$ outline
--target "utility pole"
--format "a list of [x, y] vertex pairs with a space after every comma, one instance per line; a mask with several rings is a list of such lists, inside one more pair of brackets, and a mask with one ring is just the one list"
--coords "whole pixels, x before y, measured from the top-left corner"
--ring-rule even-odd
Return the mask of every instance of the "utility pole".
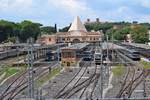
[[114, 36], [112, 32], [112, 62], [114, 58], [114, 49], [113, 51], [114, 47]]
[[110, 69], [108, 64], [110, 60], [109, 59], [109, 53], [108, 40], [108, 35], [106, 35], [107, 47], [107, 54], [106, 63], [107, 61], [106, 65], [107, 69], [106, 67], [107, 71], [108, 79], [109, 81], [109, 73]]
[[148, 45], [150, 46], [150, 30], [148, 31], [149, 39]]
[[107, 59], [108, 57], [108, 52], [109, 54], [108, 47], [108, 35], [106, 35], [106, 39], [107, 45]]
[[28, 41], [28, 46], [29, 44], [28, 49], [28, 94], [29, 98], [34, 98], [34, 82], [33, 69], [33, 59], [34, 61], [33, 54], [33, 40], [31, 37]]
[[19, 39], [20, 38], [16, 37], [16, 41], [17, 49], [16, 47], [17, 53], [17, 58], [18, 62], [17, 60], [18, 64], [17, 62], [17, 67], [19, 70], [19, 51], [20, 53], [19, 48]]
[[100, 79], [100, 87], [101, 89], [100, 94], [102, 99], [103, 97], [103, 73], [104, 75], [103, 70], [103, 42], [102, 40], [101, 46], [100, 50], [101, 48], [101, 59], [100, 63], [101, 61], [100, 68], [100, 74], [101, 72]]
[[[143, 96], [145, 99], [146, 95], [146, 77], [145, 72], [143, 78], [144, 78], [143, 83]], [[144, 71], [145, 71], [145, 70], [144, 69]]]
[[60, 45], [58, 43], [58, 53], [57, 51], [58, 55], [58, 65], [61, 70], [60, 57], [61, 59], [60, 55], [61, 51], [60, 50]]
[[58, 58], [58, 63], [59, 65], [60, 57], [60, 47], [58, 43], [58, 52], [57, 50], [58, 56], [57, 54]]

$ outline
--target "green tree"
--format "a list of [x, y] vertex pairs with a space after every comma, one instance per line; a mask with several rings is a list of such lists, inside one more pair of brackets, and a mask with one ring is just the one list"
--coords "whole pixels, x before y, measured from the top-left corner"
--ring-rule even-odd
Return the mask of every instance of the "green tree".
[[143, 25], [138, 25], [134, 27], [133, 26], [131, 33], [132, 37], [134, 42], [139, 43], [143, 43], [148, 42], [148, 27], [142, 26]]
[[7, 35], [5, 33], [6, 29], [5, 31], [5, 27], [0, 25], [0, 42], [2, 42], [7, 39]]
[[[98, 31], [102, 30], [104, 33], [108, 34], [110, 40], [112, 36], [113, 36], [115, 40], [124, 40], [126, 35], [129, 34], [131, 34], [134, 42], [141, 43], [149, 42], [148, 41], [148, 30], [150, 30], [150, 24], [148, 23], [133, 24], [128, 22], [107, 22], [103, 23], [93, 23], [85, 24], [86, 29], [89, 31], [93, 30]], [[26, 41], [29, 37], [33, 37], [35, 41], [37, 39], [37, 35], [38, 36], [42, 33], [52, 34], [57, 32], [57, 26], [55, 23], [55, 27], [49, 26], [40, 27], [42, 26], [42, 24], [29, 21], [26, 20], [20, 23], [16, 23], [4, 20], [0, 20], [0, 43], [10, 41], [15, 42], [16, 37], [19, 37], [19, 40], [21, 40], [21, 42], [26, 42]], [[70, 26], [67, 26], [59, 30], [61, 32], [66, 32], [69, 30]], [[113, 29], [113, 25], [122, 26], [117, 29]], [[130, 27], [133, 26], [135, 27]]]
[[85, 26], [88, 31], [94, 30], [95, 31], [100, 31], [101, 30], [105, 33], [107, 33], [105, 32], [113, 27], [112, 23], [92, 23], [90, 24], [86, 24]]
[[16, 43], [16, 37], [8, 37], [6, 41], [5, 39], [5, 42], [9, 42]]
[[35, 38], [34, 39], [35, 41], [40, 33], [41, 33], [40, 28], [41, 24], [37, 23], [34, 23], [30, 21], [24, 21], [20, 23], [21, 27], [21, 32], [20, 30], [19, 38], [21, 42], [26, 42], [29, 37]]
[[90, 24], [86, 24], [85, 26], [88, 32], [89, 31], [94, 30], [93, 26]]
[[47, 34], [52, 34], [56, 33], [56, 31], [55, 27], [49, 26], [43, 26], [45, 27], [41, 27], [41, 33], [45, 33], [44, 34], [46, 33]]
[[16, 24], [15, 23], [3, 20], [0, 20], [0, 42], [1, 42], [5, 41], [8, 37], [12, 37], [15, 36], [14, 28]]
[[124, 40], [127, 34], [130, 34], [131, 28], [127, 26], [128, 27], [125, 27], [116, 31], [114, 34], [114, 38], [117, 40]]
[[61, 29], [59, 29], [59, 32], [67, 32], [69, 30], [70, 26], [67, 26]]

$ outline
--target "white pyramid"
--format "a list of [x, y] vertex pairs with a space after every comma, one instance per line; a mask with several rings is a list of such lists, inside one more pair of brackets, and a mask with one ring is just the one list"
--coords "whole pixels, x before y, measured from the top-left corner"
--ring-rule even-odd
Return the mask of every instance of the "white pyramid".
[[85, 27], [82, 23], [79, 17], [78, 16], [74, 19], [73, 23], [72, 23], [70, 28], [69, 31], [83, 31], [87, 32], [87, 31]]

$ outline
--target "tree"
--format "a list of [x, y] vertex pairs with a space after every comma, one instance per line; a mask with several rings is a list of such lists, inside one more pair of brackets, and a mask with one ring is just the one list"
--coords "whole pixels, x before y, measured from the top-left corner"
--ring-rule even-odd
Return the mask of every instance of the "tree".
[[46, 34], [44, 33], [48, 34], [52, 34], [56, 33], [56, 27], [48, 26], [43, 26], [45, 27], [41, 27], [41, 33], [43, 33]]
[[14, 29], [14, 28], [16, 24], [15, 23], [3, 20], [0, 20], [0, 42], [1, 42], [5, 41], [8, 37], [12, 37], [15, 36]]
[[9, 42], [16, 43], [16, 37], [8, 37], [6, 41], [5, 39], [5, 42]]
[[[29, 37], [33, 37], [35, 41], [36, 40], [38, 36], [42, 33], [51, 34], [53, 34], [57, 32], [57, 27], [56, 23], [55, 26], [46, 26], [42, 27], [41, 28], [42, 24], [29, 21], [26, 20], [21, 22], [22, 23], [17, 23], [9, 21], [4, 20], [0, 20], [0, 43], [10, 41], [15, 42], [17, 36], [18, 37], [19, 37], [20, 42], [26, 42], [26, 41]], [[106, 22], [104, 23], [93, 23], [85, 24], [87, 31], [96, 30], [94, 31], [99, 31], [101, 30], [109, 36], [109, 38], [110, 40], [113, 35], [115, 40], [124, 40], [124, 39], [127, 34], [131, 34], [133, 41], [139, 43], [143, 43], [148, 42], [148, 31], [150, 28], [150, 24], [148, 23], [133, 24], [128, 22]], [[67, 32], [69, 29], [71, 25], [69, 26], [67, 26], [59, 30], [61, 32]], [[117, 29], [113, 29], [113, 25], [122, 26]], [[131, 27], [132, 26], [134, 27]]]
[[59, 32], [67, 32], [69, 29], [71, 25], [69, 26], [67, 26], [61, 29], [59, 29]]
[[21, 32], [20, 30], [19, 38], [21, 41], [22, 42], [26, 42], [29, 37], [35, 38], [34, 39], [35, 41], [40, 33], [41, 33], [40, 28], [41, 24], [37, 23], [34, 23], [30, 21], [24, 21], [20, 23], [21, 27]]
[[112, 23], [92, 23], [90, 24], [86, 24], [85, 26], [88, 31], [94, 30], [95, 31], [100, 31], [101, 30], [105, 33], [107, 33], [105, 32], [113, 27]]
[[30, 21], [26, 21], [26, 20], [20, 23], [16, 23], [3, 20], [0, 20], [0, 42], [8, 42], [6, 41], [10, 40], [14, 41], [16, 37], [20, 37], [18, 38], [23, 42], [24, 42], [28, 39], [26, 38], [32, 37], [36, 40], [38, 35], [40, 34], [40, 28], [41, 24], [37, 23], [34, 23]]
[[112, 37], [112, 35], [114, 39], [117, 40], [122, 40], [120, 41], [124, 40], [126, 35], [129, 34], [130, 34], [131, 28], [127, 26], [125, 27], [124, 27], [120, 29], [114, 29], [112, 28], [106, 32], [109, 37], [110, 40]]
[[93, 26], [90, 24], [86, 24], [85, 26], [88, 32], [89, 31], [94, 30]]
[[143, 43], [148, 42], [149, 38], [148, 40], [148, 27], [147, 27], [140, 25], [136, 25], [138, 26], [134, 26], [132, 29], [131, 34], [134, 42], [139, 43]]
[[106, 31], [107, 36], [108, 34], [108, 39], [111, 40], [116, 30], [112, 28]]
[[0, 25], [0, 42], [2, 42], [7, 39], [7, 35], [5, 33], [5, 27]]

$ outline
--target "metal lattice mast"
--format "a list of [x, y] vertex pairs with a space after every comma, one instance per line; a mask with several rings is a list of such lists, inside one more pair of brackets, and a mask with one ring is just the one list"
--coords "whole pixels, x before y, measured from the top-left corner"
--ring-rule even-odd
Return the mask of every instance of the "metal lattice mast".
[[34, 60], [33, 56], [34, 58], [33, 53], [33, 41], [31, 37], [28, 42], [28, 46], [29, 44], [28, 49], [28, 94], [29, 98], [34, 98], [34, 82], [33, 69], [33, 60]]
[[106, 35], [106, 39], [107, 45], [107, 59], [108, 57], [108, 52], [109, 54], [108, 47], [108, 35]]
[[112, 61], [114, 61], [114, 36], [112, 32]]
[[107, 71], [108, 79], [109, 80], [110, 73], [109, 75], [109, 73], [110, 69], [108, 64], [110, 60], [109, 59], [109, 52], [108, 39], [108, 35], [106, 36], [107, 46], [107, 56], [106, 60], [107, 64], [106, 62]]
[[19, 48], [19, 44], [18, 46], [19, 42], [19, 38], [17, 37], [16, 36], [16, 41], [17, 49], [16, 47], [17, 51], [17, 58], [18, 62], [17, 60], [18, 64], [17, 62], [17, 67], [19, 70], [19, 51], [20, 53]]
[[58, 53], [57, 51], [58, 55], [58, 64], [60, 60], [60, 47], [58, 43]]
[[[143, 79], [144, 77], [143, 84], [143, 96], [145, 99], [146, 95], [146, 75], [144, 73]], [[145, 70], [144, 69], [144, 71], [145, 71]]]
[[[100, 48], [101, 46], [100, 50], [101, 48], [101, 59], [100, 63], [101, 61], [100, 68], [100, 74], [101, 72], [100, 79], [100, 94], [102, 99], [103, 97], [103, 73], [104, 75], [103, 70], [103, 46], [102, 48], [103, 43], [101, 43]], [[102, 40], [102, 42], [103, 42], [103, 41]]]

